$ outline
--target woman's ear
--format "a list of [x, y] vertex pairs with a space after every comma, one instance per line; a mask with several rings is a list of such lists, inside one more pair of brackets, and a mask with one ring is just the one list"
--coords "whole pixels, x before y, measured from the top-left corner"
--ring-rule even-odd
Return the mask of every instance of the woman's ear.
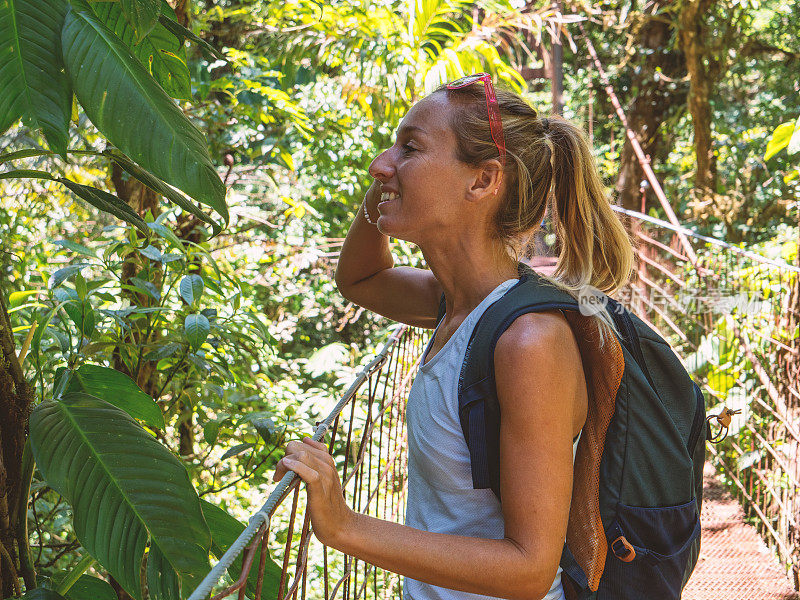
[[502, 168], [501, 164], [498, 160], [492, 159], [485, 162], [474, 171], [474, 178], [468, 192], [470, 201], [479, 201], [489, 197], [496, 197], [502, 185]]

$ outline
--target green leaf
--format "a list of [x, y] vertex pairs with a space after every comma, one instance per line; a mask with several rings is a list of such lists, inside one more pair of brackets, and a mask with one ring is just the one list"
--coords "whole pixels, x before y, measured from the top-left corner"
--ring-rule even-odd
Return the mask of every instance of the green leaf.
[[59, 401], [46, 400], [36, 406], [30, 418], [30, 441], [37, 465], [47, 484], [67, 499], [72, 508], [74, 530], [83, 547], [119, 581], [124, 590], [137, 600], [142, 598], [139, 582], [139, 567], [149, 537], [152, 552], [157, 549], [157, 566], [166, 578], [173, 570], [184, 586], [194, 588], [209, 570], [208, 553], [211, 543], [210, 532], [203, 516], [198, 498], [183, 464], [125, 412], [98, 398], [82, 393], [69, 393]]
[[152, 30], [143, 38], [137, 38], [134, 29], [125, 17], [119, 3], [113, 2], [100, 2], [92, 4], [93, 10], [100, 20], [108, 26], [126, 45], [132, 53], [168, 94], [175, 98], [187, 100], [191, 98], [191, 85], [185, 50], [181, 41], [161, 24], [156, 22]]
[[9, 306], [12, 308], [19, 306], [24, 303], [26, 298], [30, 296], [39, 294], [41, 292], [38, 290], [24, 290], [10, 293], [8, 297]]
[[23, 178], [30, 178], [50, 180], [56, 180], [58, 179], [46, 172], [32, 169], [18, 169], [1, 173], [0, 174], [0, 180], [6, 179]]
[[267, 417], [263, 417], [252, 420], [252, 424], [265, 443], [270, 444], [275, 440], [278, 433], [278, 429], [273, 420]]
[[135, 31], [138, 40], [142, 40], [152, 29], [157, 22], [160, 11], [161, 0], [120, 0], [121, 9], [128, 21]]
[[[201, 499], [201, 508], [212, 535], [212, 545], [211, 550], [218, 560], [226, 552], [245, 528], [245, 525], [219, 507]], [[280, 583], [282, 569], [269, 555], [265, 563], [261, 600], [271, 600], [278, 597], [278, 587]], [[251, 598], [255, 597], [256, 586], [258, 574], [257, 562], [255, 562], [248, 575], [245, 592]], [[228, 571], [233, 579], [237, 580], [241, 573], [242, 561], [241, 553], [234, 561]], [[254, 559], [258, 562], [260, 554]]]
[[48, 289], [54, 289], [71, 277], [78, 273], [89, 265], [86, 263], [78, 263], [61, 268], [55, 271], [50, 277], [48, 281]]
[[67, 15], [62, 34], [62, 45], [65, 64], [77, 96], [88, 117], [110, 142], [141, 167], [166, 182], [180, 189], [199, 202], [209, 206], [219, 213], [227, 224], [229, 216], [225, 198], [225, 187], [211, 162], [204, 136], [188, 119], [116, 35], [87, 7], [73, 8]]
[[784, 148], [788, 146], [792, 138], [795, 131], [795, 124], [791, 122], [787, 122], [778, 126], [773, 133], [768, 143], [764, 158], [765, 161], [770, 159]]
[[209, 444], [213, 445], [217, 441], [220, 426], [220, 422], [216, 421], [209, 421], [203, 425], [203, 432], [204, 440]]
[[79, 332], [86, 338], [90, 338], [95, 331], [96, 321], [95, 313], [90, 303], [85, 301], [74, 301], [65, 303], [64, 310], [76, 326]]
[[159, 18], [159, 22], [175, 36], [182, 40], [188, 39], [199, 45], [201, 50], [206, 58], [211, 57], [228, 62], [225, 56], [207, 42], [196, 35], [190, 30], [181, 25], [174, 20], [162, 14]]
[[54, 591], [46, 588], [37, 588], [27, 592], [20, 600], [67, 600], [67, 599]]
[[107, 149], [103, 153], [108, 156], [118, 164], [122, 169], [154, 191], [158, 193], [179, 206], [184, 210], [191, 213], [212, 226], [213, 230], [213, 235], [217, 235], [221, 231], [221, 227], [218, 222], [212, 219], [207, 215], [196, 205], [185, 198], [181, 193], [177, 191], [137, 165], [122, 153], [115, 149]]
[[164, 239], [169, 241], [176, 249], [183, 251], [183, 246], [180, 240], [171, 229], [161, 223], [148, 223], [148, 227], [158, 235]]
[[87, 247], [77, 243], [70, 240], [63, 239], [61, 240], [57, 240], [53, 243], [56, 245], [91, 258], [96, 258], [95, 252]]
[[144, 360], [155, 361], [174, 355], [181, 346], [181, 345], [175, 342], [170, 342], [151, 351], [144, 356]]
[[210, 324], [207, 318], [201, 314], [189, 314], [185, 319], [184, 326], [184, 330], [187, 338], [193, 351], [197, 351], [205, 341], [210, 331]]
[[221, 456], [220, 460], [225, 460], [232, 457], [242, 453], [242, 452], [253, 447], [253, 443], [242, 443], [234, 446], [229, 449]]
[[190, 306], [200, 299], [204, 290], [204, 284], [203, 279], [200, 275], [194, 274], [190, 274], [184, 277], [183, 277], [179, 285], [179, 292], [181, 296]]
[[116, 196], [102, 190], [92, 187], [76, 183], [70, 180], [60, 177], [55, 179], [64, 185], [79, 197], [96, 208], [109, 213], [133, 225], [149, 237], [150, 231], [142, 218], [125, 202]]
[[147, 573], [148, 591], [152, 600], [178, 600], [180, 596], [179, 580], [175, 570], [171, 568], [168, 562], [158, 547], [154, 545], [150, 548], [147, 561]]
[[152, 427], [160, 429], [165, 429], [165, 423], [161, 409], [151, 396], [142, 391], [130, 377], [114, 369], [92, 364], [84, 364], [73, 373], [65, 393], [74, 393], [83, 392], [106, 401]]
[[[109, 583], [99, 578], [84, 574], [64, 593], [67, 600], [117, 600], [118, 596]], [[54, 583], [61, 580], [54, 578]]]
[[35, 128], [42, 130], [51, 148], [66, 158], [68, 138], [68, 128], [72, 105], [72, 93], [69, 81], [63, 69], [61, 54], [61, 31], [69, 5], [65, 0], [0, 0], [0, 91], [0, 135], [22, 116]]
[[141, 254], [149, 259], [157, 262], [161, 262], [163, 260], [163, 256], [160, 250], [154, 246], [150, 245], [144, 248], [139, 250]]
[[152, 281], [146, 281], [138, 277], [132, 277], [128, 280], [132, 283], [137, 290], [140, 290], [152, 298], [157, 302], [161, 302], [161, 293]]
[[85, 279], [80, 272], [75, 275], [75, 289], [79, 299], [81, 300], [85, 300], [87, 295], [87, 283]]

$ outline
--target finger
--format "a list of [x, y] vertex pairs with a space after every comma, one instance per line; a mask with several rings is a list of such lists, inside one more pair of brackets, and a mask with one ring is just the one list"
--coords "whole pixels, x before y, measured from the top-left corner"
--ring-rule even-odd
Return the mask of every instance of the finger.
[[324, 443], [316, 441], [307, 437], [302, 440], [305, 444], [305, 448], [309, 450], [312, 455], [323, 463], [323, 465], [337, 467], [334, 459], [330, 453], [327, 446]]
[[292, 440], [287, 443], [285, 449], [286, 454], [290, 454], [298, 449], [303, 447], [302, 442], [298, 440]]
[[283, 478], [288, 471], [293, 470], [289, 466], [290, 462], [298, 463], [302, 464], [302, 460], [297, 457], [299, 456], [295, 454], [293, 455], [287, 455], [278, 461], [276, 466], [276, 470], [273, 476], [273, 481], [278, 481]]
[[281, 459], [286, 462], [286, 466], [293, 471], [307, 483], [314, 483], [319, 480], [319, 473], [315, 470], [306, 464], [292, 459]]
[[327, 453], [328, 451], [326, 444], [308, 437], [304, 437], [302, 441], [316, 448], [323, 450]]

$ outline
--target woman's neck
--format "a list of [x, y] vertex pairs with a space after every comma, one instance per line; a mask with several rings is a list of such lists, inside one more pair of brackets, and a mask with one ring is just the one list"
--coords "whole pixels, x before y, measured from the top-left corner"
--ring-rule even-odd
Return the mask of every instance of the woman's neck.
[[505, 252], [497, 252], [494, 247], [487, 244], [481, 249], [473, 247], [468, 250], [464, 248], [449, 248], [423, 249], [423, 254], [429, 267], [443, 288], [446, 300], [446, 313], [449, 318], [467, 315], [499, 285], [506, 280], [519, 277], [518, 264]]

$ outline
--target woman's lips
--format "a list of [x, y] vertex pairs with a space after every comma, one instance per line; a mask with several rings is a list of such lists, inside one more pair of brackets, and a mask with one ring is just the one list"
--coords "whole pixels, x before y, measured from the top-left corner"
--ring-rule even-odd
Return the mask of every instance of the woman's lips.
[[379, 207], [382, 205], [392, 201], [392, 200], [399, 199], [400, 195], [396, 193], [392, 192], [385, 192], [381, 194], [380, 201], [377, 206]]

